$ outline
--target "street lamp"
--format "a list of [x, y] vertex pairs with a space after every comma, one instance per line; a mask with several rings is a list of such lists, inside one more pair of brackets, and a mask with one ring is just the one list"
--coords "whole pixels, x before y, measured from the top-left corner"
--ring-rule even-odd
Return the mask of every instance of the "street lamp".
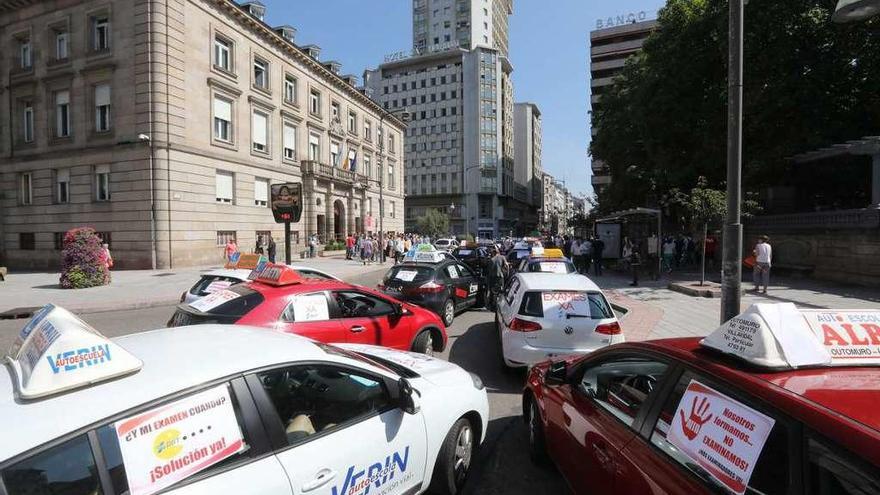
[[880, 0], [839, 0], [835, 12], [832, 17], [832, 20], [837, 23], [844, 23], [862, 21], [880, 14]]

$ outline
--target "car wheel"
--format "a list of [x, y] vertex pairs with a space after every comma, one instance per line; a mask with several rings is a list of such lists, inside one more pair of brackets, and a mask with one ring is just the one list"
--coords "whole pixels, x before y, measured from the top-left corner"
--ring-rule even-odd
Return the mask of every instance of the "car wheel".
[[434, 355], [433, 339], [430, 330], [423, 330], [415, 339], [412, 346], [412, 351], [415, 352], [432, 356]]
[[452, 325], [455, 315], [455, 306], [453, 301], [450, 297], [444, 304], [443, 313], [441, 316], [445, 325], [448, 327]]
[[547, 465], [549, 460], [547, 455], [544, 431], [537, 405], [533, 398], [529, 402], [529, 408], [527, 425], [528, 429], [529, 453], [533, 462], [540, 465]]
[[429, 489], [429, 493], [440, 495], [455, 495], [460, 493], [467, 477], [475, 449], [474, 430], [469, 420], [461, 417], [452, 427], [446, 437], [438, 455]]

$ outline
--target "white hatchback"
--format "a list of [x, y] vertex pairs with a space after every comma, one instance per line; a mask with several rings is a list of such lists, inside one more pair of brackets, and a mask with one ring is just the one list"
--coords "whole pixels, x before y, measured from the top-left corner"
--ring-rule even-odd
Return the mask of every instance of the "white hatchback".
[[600, 348], [625, 341], [625, 339], [613, 310], [600, 289], [586, 276], [574, 274], [536, 273], [519, 273], [511, 280], [503, 294], [499, 297], [495, 320], [500, 339], [504, 363], [507, 367], [527, 367], [542, 361], [560, 356], [589, 353]]
[[20, 334], [0, 371], [0, 495], [45, 493], [149, 495], [158, 492], [169, 494], [370, 494], [459, 493], [477, 449], [485, 437], [489, 415], [486, 391], [479, 379], [454, 364], [422, 355], [368, 346], [336, 347], [264, 328], [212, 325], [160, 330], [107, 339], [67, 311], [50, 305], [38, 312]]

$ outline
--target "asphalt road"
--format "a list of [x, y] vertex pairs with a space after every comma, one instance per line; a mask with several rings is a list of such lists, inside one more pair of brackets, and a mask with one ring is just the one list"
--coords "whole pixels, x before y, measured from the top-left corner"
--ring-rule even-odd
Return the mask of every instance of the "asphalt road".
[[[479, 375], [488, 389], [491, 415], [486, 440], [478, 456], [465, 491], [466, 494], [497, 495], [518, 495], [563, 494], [567, 491], [558, 473], [551, 468], [535, 467], [528, 458], [527, 435], [521, 412], [521, 392], [525, 374], [507, 371], [502, 368], [497, 336], [494, 326], [493, 314], [483, 310], [475, 310], [458, 315], [453, 325], [447, 329], [449, 344], [441, 357]], [[173, 305], [146, 309], [97, 313], [80, 315], [87, 322], [103, 334], [112, 337], [164, 327], [174, 310]], [[0, 320], [0, 353], [5, 352], [26, 320]], [[350, 278], [352, 282], [372, 286], [379, 281], [381, 273]]]

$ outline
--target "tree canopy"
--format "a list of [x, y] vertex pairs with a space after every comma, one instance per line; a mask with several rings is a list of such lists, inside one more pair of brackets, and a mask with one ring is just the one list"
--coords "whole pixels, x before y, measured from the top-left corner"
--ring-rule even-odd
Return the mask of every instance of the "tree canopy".
[[[594, 125], [598, 130], [590, 149], [595, 159], [603, 160], [610, 169], [613, 182], [598, 196], [598, 210], [604, 212], [637, 206], [658, 206], [671, 189], [691, 190], [697, 177], [705, 177], [705, 187], [722, 189], [726, 178], [728, 3], [721, 0], [669, 0], [658, 16], [659, 26], [638, 55], [630, 58], [619, 76], [594, 107]], [[743, 167], [743, 186], [748, 192], [784, 182], [791, 164], [785, 159], [795, 154], [876, 133], [880, 122], [880, 19], [850, 24], [836, 24], [829, 20], [838, 0], [749, 1], [745, 16]]]
[[417, 229], [421, 234], [436, 238], [449, 232], [449, 216], [446, 214], [433, 209], [428, 209], [425, 215], [417, 219]]

